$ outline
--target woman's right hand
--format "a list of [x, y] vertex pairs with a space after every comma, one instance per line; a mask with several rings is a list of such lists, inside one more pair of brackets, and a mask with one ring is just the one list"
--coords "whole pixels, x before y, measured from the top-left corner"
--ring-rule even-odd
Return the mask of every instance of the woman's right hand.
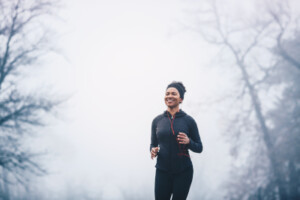
[[153, 147], [151, 150], [151, 159], [155, 158], [157, 155], [159, 148], [160, 147]]

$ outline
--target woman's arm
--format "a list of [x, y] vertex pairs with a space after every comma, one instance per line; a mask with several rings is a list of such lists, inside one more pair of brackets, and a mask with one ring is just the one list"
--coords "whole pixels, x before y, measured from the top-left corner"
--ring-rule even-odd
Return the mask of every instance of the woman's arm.
[[152, 159], [157, 156], [157, 154], [159, 150], [157, 146], [158, 146], [158, 142], [156, 134], [156, 120], [154, 119], [152, 123], [151, 134], [151, 142], [150, 146], [151, 158]]
[[190, 141], [188, 145], [187, 143], [187, 147], [194, 152], [201, 153], [203, 151], [203, 147], [200, 136], [199, 134], [197, 125], [194, 119], [192, 118], [189, 119], [190, 133], [190, 138], [189, 136]]
[[150, 151], [151, 151], [153, 147], [157, 147], [158, 146], [158, 142], [156, 134], [156, 117], [152, 122], [151, 134], [151, 138]]

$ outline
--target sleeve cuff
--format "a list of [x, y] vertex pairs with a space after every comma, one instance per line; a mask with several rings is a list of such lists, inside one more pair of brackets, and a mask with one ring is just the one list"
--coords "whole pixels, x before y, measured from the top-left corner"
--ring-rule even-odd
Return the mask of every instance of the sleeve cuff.
[[191, 147], [193, 142], [191, 138], [189, 136], [189, 141], [190, 141], [188, 145], [187, 143], [187, 147], [190, 148]]

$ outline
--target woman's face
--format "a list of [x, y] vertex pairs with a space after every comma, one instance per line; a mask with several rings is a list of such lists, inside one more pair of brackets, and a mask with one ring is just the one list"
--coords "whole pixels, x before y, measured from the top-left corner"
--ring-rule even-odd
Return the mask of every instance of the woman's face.
[[181, 100], [180, 95], [177, 89], [173, 87], [171, 87], [167, 89], [165, 95], [165, 103], [168, 107], [173, 108], [179, 106], [179, 105], [182, 101], [182, 98]]

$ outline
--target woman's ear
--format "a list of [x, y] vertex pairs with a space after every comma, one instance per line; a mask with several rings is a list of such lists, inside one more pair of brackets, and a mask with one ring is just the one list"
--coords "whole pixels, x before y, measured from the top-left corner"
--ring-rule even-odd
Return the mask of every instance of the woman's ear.
[[181, 99], [180, 97], [180, 102], [178, 103], [182, 103], [183, 101], [182, 97]]

